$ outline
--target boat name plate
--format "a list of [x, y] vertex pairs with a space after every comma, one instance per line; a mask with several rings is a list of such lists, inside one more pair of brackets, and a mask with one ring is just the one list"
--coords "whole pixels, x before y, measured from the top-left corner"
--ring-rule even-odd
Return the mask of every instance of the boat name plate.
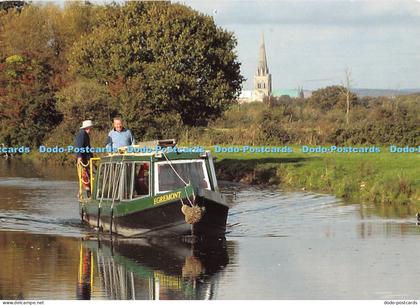
[[176, 199], [181, 199], [181, 191], [176, 192], [170, 193], [155, 197], [154, 200], [154, 205], [160, 204], [162, 203]]

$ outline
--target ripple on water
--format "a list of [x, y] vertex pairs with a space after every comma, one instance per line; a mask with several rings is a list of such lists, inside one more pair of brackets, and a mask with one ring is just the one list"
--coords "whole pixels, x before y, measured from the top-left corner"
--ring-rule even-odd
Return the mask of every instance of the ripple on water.
[[84, 229], [80, 224], [78, 217], [77, 190], [77, 183], [73, 181], [54, 180], [39, 178], [9, 177], [2, 177], [0, 181], [0, 200], [2, 204], [0, 207], [0, 230], [19, 231], [23, 231], [46, 234], [70, 236], [80, 236]]
[[336, 221], [351, 221], [358, 207], [357, 205], [345, 205], [334, 196], [309, 193], [298, 193], [267, 190], [252, 187], [245, 190], [238, 190], [235, 196], [229, 216], [228, 235], [242, 237], [277, 237], [313, 233], [315, 228], [318, 228], [324, 224], [329, 224], [333, 218]]
[[28, 231], [32, 233], [48, 234], [55, 235], [77, 237], [82, 236], [82, 233], [86, 232], [86, 228], [81, 225], [80, 219], [76, 218], [53, 218], [41, 215], [33, 215], [18, 213], [7, 213], [2, 213], [0, 217], [0, 231]]
[[5, 187], [11, 187], [29, 189], [35, 188], [48, 189], [65, 188], [77, 186], [77, 181], [52, 180], [49, 180], [41, 178], [35, 178], [13, 177], [0, 177], [0, 187], [4, 186]]

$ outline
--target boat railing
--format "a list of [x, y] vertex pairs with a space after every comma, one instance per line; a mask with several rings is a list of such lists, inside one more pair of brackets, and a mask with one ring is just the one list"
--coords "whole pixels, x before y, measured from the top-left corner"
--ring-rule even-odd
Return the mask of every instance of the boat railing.
[[[79, 199], [83, 199], [83, 193], [85, 188], [87, 191], [87, 187], [88, 185], [90, 189], [90, 192], [87, 192], [87, 197], [89, 198], [92, 196], [94, 183], [95, 179], [94, 172], [95, 162], [98, 162], [102, 159], [97, 157], [98, 158], [93, 158], [89, 159], [89, 163], [88, 164], [78, 163], [77, 165], [77, 169], [79, 184]], [[87, 175], [85, 171], [89, 171], [89, 175]]]
[[89, 161], [90, 180], [90, 186], [91, 192], [93, 192], [93, 188], [95, 179], [94, 170], [94, 162], [98, 162], [102, 159], [98, 157], [95, 158], [91, 158]]

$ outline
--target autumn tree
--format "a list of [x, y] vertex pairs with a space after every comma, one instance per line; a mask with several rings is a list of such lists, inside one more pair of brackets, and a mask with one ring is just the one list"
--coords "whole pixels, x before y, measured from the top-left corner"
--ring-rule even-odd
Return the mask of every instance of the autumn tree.
[[54, 92], [50, 84], [50, 80], [48, 74], [49, 67], [33, 58], [29, 54], [24, 55], [14, 55], [6, 58], [5, 62], [0, 64], [0, 117], [1, 121], [0, 132], [0, 139], [7, 145], [17, 145], [36, 146], [40, 144], [47, 133], [57, 125], [61, 118], [55, 108]]
[[0, 39], [2, 43], [0, 47], [2, 52], [7, 56], [29, 52], [41, 62], [45, 62], [50, 66], [53, 76], [52, 80], [58, 86], [64, 85], [68, 68], [67, 63], [67, 53], [75, 41], [79, 39], [81, 35], [90, 32], [96, 21], [95, 14], [97, 8], [95, 6], [78, 2], [70, 2], [65, 5], [64, 9], [50, 3], [45, 5], [38, 5], [30, 4], [26, 5], [20, 10], [9, 11], [6, 15], [2, 17], [2, 30], [0, 34]]
[[[57, 112], [56, 103], [57, 97], [68, 102], [70, 108], [72, 100], [63, 98], [63, 94], [79, 87], [78, 80], [69, 75], [67, 57], [72, 45], [82, 35], [90, 32], [96, 21], [96, 11], [99, 7], [84, 3], [76, 2], [69, 2], [62, 8], [51, 3], [43, 5], [29, 3], [18, 9], [5, 9], [0, 12], [0, 117], [2, 125], [0, 135], [4, 142], [15, 145], [37, 145], [44, 140], [46, 135], [51, 135], [51, 129], [60, 123], [61, 114]], [[68, 129], [69, 124], [62, 126], [68, 133], [73, 132]], [[60, 91], [64, 87], [70, 87], [67, 91]], [[92, 90], [92, 95], [98, 91]], [[65, 117], [71, 117], [65, 112]]]

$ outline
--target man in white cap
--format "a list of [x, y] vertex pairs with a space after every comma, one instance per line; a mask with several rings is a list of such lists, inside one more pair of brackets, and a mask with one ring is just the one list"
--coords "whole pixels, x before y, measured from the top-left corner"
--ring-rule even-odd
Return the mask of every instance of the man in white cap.
[[[90, 148], [90, 137], [89, 135], [91, 131], [93, 126], [94, 126], [91, 120], [83, 121], [79, 131], [76, 136], [76, 147], [80, 149], [89, 150]], [[84, 169], [81, 175], [86, 192], [88, 197], [90, 197], [90, 193], [89, 180], [90, 180], [88, 167], [89, 165], [89, 161], [94, 155], [90, 152], [77, 152], [77, 162], [78, 166], [82, 166]], [[83, 175], [85, 176], [83, 179]]]

